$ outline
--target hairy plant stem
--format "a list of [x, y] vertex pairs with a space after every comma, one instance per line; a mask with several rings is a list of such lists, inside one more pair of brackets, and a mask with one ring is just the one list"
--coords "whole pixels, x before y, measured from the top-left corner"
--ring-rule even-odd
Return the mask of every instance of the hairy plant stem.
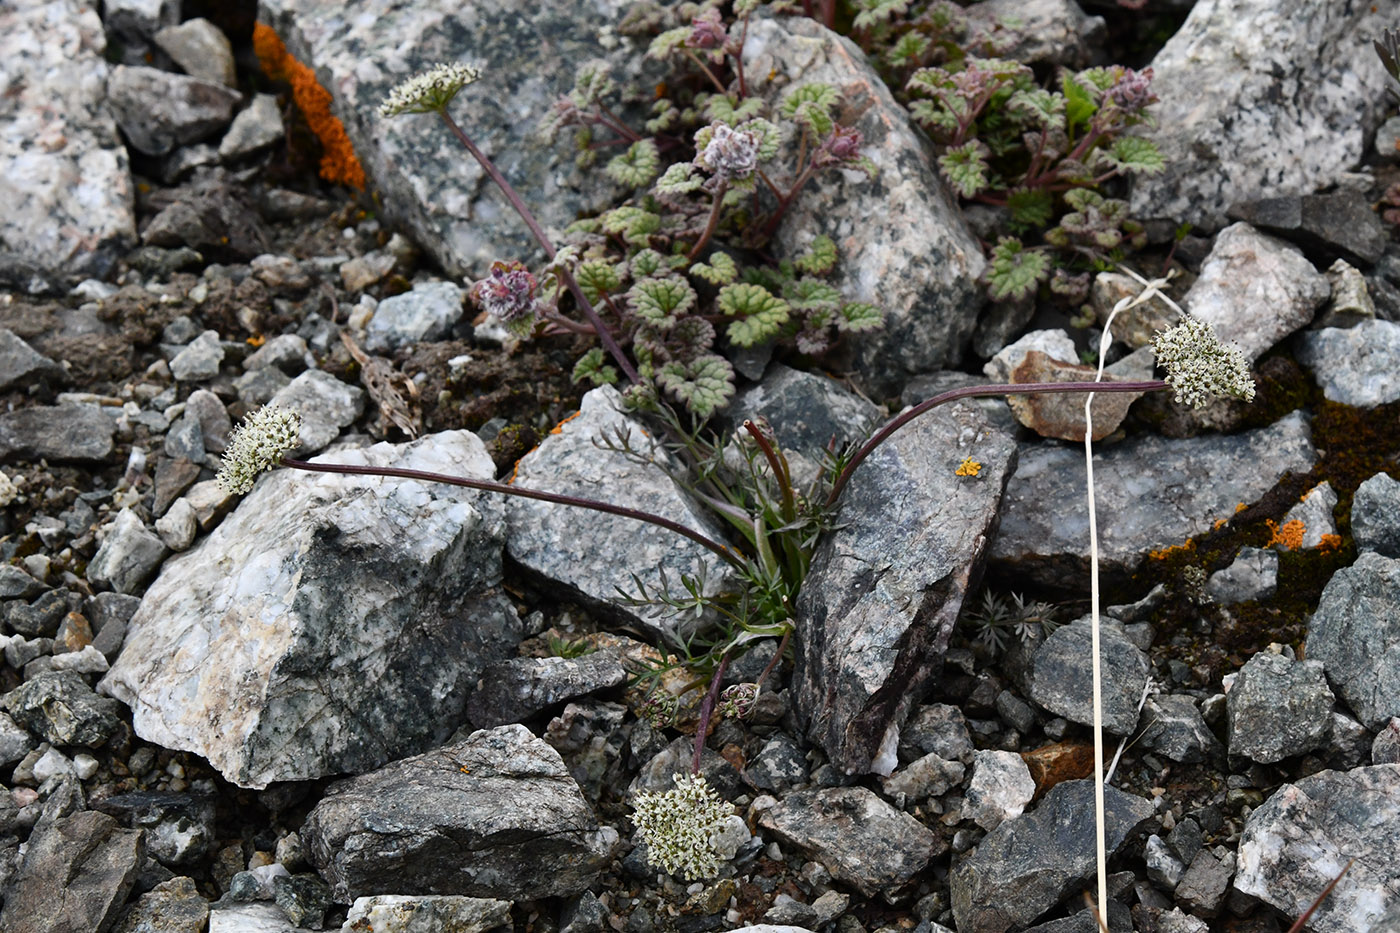
[[[444, 109], [438, 112], [445, 124], [500, 189], [551, 262], [556, 254], [556, 249], [518, 193], [487, 156], [481, 151]], [[641, 384], [641, 378], [578, 284], [570, 270], [561, 266], [558, 273], [581, 310], [594, 329], [601, 343], [633, 384]]]
[[915, 406], [892, 419], [860, 447], [837, 478], [827, 499], [827, 507], [835, 505], [856, 467], [896, 431], [917, 417], [942, 404], [962, 398], [1042, 394], [1061, 392], [1071, 393], [1094, 392], [1135, 392], [1142, 393], [1166, 388], [1168, 384], [1161, 379], [1129, 382], [1109, 383], [1087, 382], [1000, 384], [966, 387], [945, 392]]
[[717, 227], [723, 204], [724, 197], [729, 187], [728, 180], [720, 179], [714, 192], [712, 207], [705, 227], [699, 239], [686, 256], [687, 261], [694, 261], [711, 239]]
[[648, 523], [677, 533], [699, 544], [716, 554], [741, 572], [745, 570], [745, 561], [724, 545], [686, 526], [656, 514], [585, 498], [518, 487], [492, 481], [455, 476], [429, 471], [362, 465], [312, 462], [295, 459], [283, 458], [281, 466], [313, 472], [394, 477], [440, 483], [523, 498], [535, 499], [624, 517]]
[[699, 774], [702, 754], [709, 727], [720, 690], [720, 686], [729, 662], [729, 653], [727, 650], [721, 657], [706, 694], [702, 702], [698, 717], [698, 724], [692, 760], [692, 774]]

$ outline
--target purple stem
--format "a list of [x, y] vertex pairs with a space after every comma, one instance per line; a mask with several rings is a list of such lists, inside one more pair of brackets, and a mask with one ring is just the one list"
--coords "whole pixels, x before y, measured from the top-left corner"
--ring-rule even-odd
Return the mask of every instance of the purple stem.
[[699, 712], [699, 719], [692, 760], [692, 774], [699, 774], [702, 753], [722, 681], [729, 662], [729, 655], [726, 651], [721, 658]]

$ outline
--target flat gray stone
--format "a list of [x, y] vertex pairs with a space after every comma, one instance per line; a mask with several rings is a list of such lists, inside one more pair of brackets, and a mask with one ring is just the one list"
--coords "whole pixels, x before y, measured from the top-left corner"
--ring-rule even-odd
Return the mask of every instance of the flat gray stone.
[[1206, 724], [1194, 700], [1189, 696], [1173, 694], [1149, 696], [1143, 710], [1143, 732], [1140, 740], [1143, 747], [1178, 762], [1193, 763], [1218, 760], [1225, 752], [1224, 747]]
[[473, 897], [530, 900], [576, 894], [593, 884], [602, 869], [610, 844], [558, 753], [518, 724], [472, 733], [469, 737], [418, 756], [398, 761], [377, 771], [332, 785], [308, 816], [300, 831], [310, 860], [331, 885], [337, 901], [345, 902], [387, 888], [411, 895], [452, 894]]
[[0, 912], [0, 928], [18, 933], [73, 933], [80, 931], [102, 932], [110, 928], [135, 884], [146, 853], [141, 831], [122, 829], [111, 817], [92, 811], [82, 811], [37, 825], [24, 855], [7, 888], [4, 907]]
[[1352, 769], [1348, 772], [1324, 771], [1280, 788], [1248, 816], [1239, 844], [1238, 868], [1233, 887], [1266, 902], [1288, 917], [1301, 916], [1351, 859], [1355, 862], [1319, 906], [1308, 924], [1312, 929], [1351, 933], [1365, 933], [1393, 928], [1386, 918], [1393, 918], [1400, 905], [1400, 765], [1390, 764]]
[[838, 249], [838, 267], [831, 282], [847, 301], [867, 301], [885, 310], [884, 328], [861, 336], [853, 345], [856, 366], [875, 394], [894, 396], [911, 375], [958, 364], [971, 339], [984, 295], [978, 280], [985, 266], [982, 252], [938, 173], [927, 137], [917, 128], [854, 43], [803, 17], [756, 18], [750, 22], [744, 47], [744, 65], [751, 93], [773, 104], [796, 83], [824, 82], [841, 90], [846, 117], [863, 136], [862, 152], [874, 161], [880, 173], [873, 181], [855, 173], [832, 171], [819, 174], [804, 189], [777, 232], [773, 249], [778, 258], [799, 256], [817, 235], [831, 236]]
[[[713, 552], [679, 534], [624, 517], [529, 499], [506, 497], [507, 547], [512, 558], [575, 595], [664, 639], [691, 632], [699, 622], [692, 616], [679, 616], [658, 605], [628, 606], [619, 599], [618, 588], [632, 592], [630, 574], [635, 574], [650, 591], [663, 587], [663, 573], [674, 593], [681, 593], [681, 576], [705, 574], [707, 594], [720, 591], [732, 577], [733, 569]], [[594, 442], [614, 438], [616, 430], [628, 431], [634, 447], [650, 444], [644, 425], [621, 412], [621, 395], [609, 385], [586, 393], [579, 413], [519, 461], [512, 483], [521, 487], [579, 496], [658, 514], [722, 542], [725, 535], [709, 511], [681, 491], [660, 468], [630, 461], [624, 454], [598, 448]], [[671, 463], [664, 451], [656, 450], [661, 463]]]
[[105, 414], [94, 405], [60, 405], [56, 406], [37, 406], [0, 413], [0, 460], [50, 460], [64, 462], [103, 462], [112, 454], [115, 419]]
[[921, 822], [898, 810], [865, 787], [842, 787], [799, 791], [788, 794], [778, 805], [761, 813], [759, 824], [783, 843], [796, 847], [810, 858], [823, 863], [837, 880], [851, 885], [868, 897], [896, 894], [917, 876], [945, 846]]
[[1231, 206], [1227, 215], [1232, 219], [1246, 222], [1259, 229], [1284, 237], [1305, 247], [1310, 252], [1343, 257], [1368, 266], [1374, 264], [1384, 252], [1389, 238], [1385, 227], [1363, 191], [1343, 189], [1325, 194], [1285, 195], [1249, 201]]
[[218, 153], [223, 162], [232, 162], [257, 153], [271, 146], [283, 138], [284, 132], [280, 108], [275, 94], [257, 94], [247, 108], [238, 113], [219, 144]]
[[66, 373], [60, 365], [39, 353], [7, 328], [0, 328], [0, 391], [6, 391], [19, 384], [29, 384], [43, 380], [54, 384], [66, 381]]
[[[1036, 647], [1031, 664], [1029, 698], [1049, 711], [1079, 724], [1093, 725], [1091, 626], [1087, 617], [1058, 628]], [[1148, 657], [1124, 635], [1121, 625], [1111, 619], [1101, 617], [1100, 626], [1103, 725], [1105, 730], [1121, 736], [1132, 735], [1139, 721], [1139, 709], [1150, 668]]]
[[487, 667], [468, 704], [468, 719], [479, 728], [488, 728], [522, 721], [555, 705], [599, 691], [620, 686], [628, 680], [628, 673], [615, 653], [604, 650], [591, 652], [577, 658], [546, 657], [542, 658], [512, 658], [497, 662]]
[[142, 66], [113, 66], [107, 84], [107, 98], [117, 123], [135, 148], [146, 155], [165, 155], [177, 147], [206, 139], [229, 124], [241, 96], [238, 91], [222, 84]]
[[1400, 558], [1400, 482], [1385, 473], [1378, 473], [1360, 484], [1354, 493], [1351, 509], [1351, 529], [1357, 548], [1362, 551], [1373, 551], [1390, 558]]
[[1008, 34], [1009, 47], [998, 52], [999, 57], [1029, 64], [1036, 63], [1082, 68], [1090, 63], [1093, 47], [1103, 42], [1107, 27], [1102, 16], [1087, 16], [1074, 0], [986, 0], [965, 9], [970, 25], [990, 31], [999, 23], [1012, 22], [1017, 25]]
[[0, 138], [0, 202], [7, 206], [0, 214], [0, 279], [26, 290], [40, 290], [90, 277], [102, 278], [136, 242], [134, 192], [127, 153], [106, 102], [105, 82], [109, 67], [104, 58], [106, 39], [96, 6], [72, 0], [7, 0], [0, 30], [0, 55], [6, 63], [7, 87], [3, 113], [7, 131]]
[[[1217, 519], [1232, 517], [1238, 504], [1256, 502], [1285, 472], [1306, 473], [1316, 459], [1306, 418], [1296, 411], [1268, 427], [1234, 435], [1176, 439], [1145, 436], [1094, 451], [1101, 573], [1126, 577], [1151, 551], [1181, 545], [1190, 537], [1209, 531]], [[1035, 582], [1057, 587], [1088, 585], [1084, 455], [1082, 447], [1032, 443], [1021, 445], [1018, 468], [1009, 481], [1001, 511], [1000, 530], [991, 547], [992, 560], [1008, 573], [1023, 574]]]
[[1246, 601], [1267, 599], [1275, 593], [1277, 586], [1279, 557], [1277, 550], [1242, 547], [1230, 565], [1212, 574], [1207, 580], [1206, 593], [1211, 599], [1220, 603], [1241, 603]]
[[235, 60], [229, 40], [217, 26], [205, 18], [195, 18], [160, 29], [153, 36], [155, 43], [181, 68], [192, 77], [233, 87], [237, 86]]
[[269, 403], [298, 412], [301, 416], [302, 424], [296, 456], [303, 457], [323, 449], [339, 436], [341, 430], [354, 422], [363, 411], [365, 391], [356, 386], [350, 385], [319, 369], [304, 371], [272, 396]]
[[1270, 764], [1325, 747], [1331, 727], [1332, 691], [1328, 688], [1321, 661], [1311, 658], [1300, 662], [1267, 651], [1255, 654], [1244, 666], [1227, 693], [1227, 745], [1231, 754], [1245, 756], [1257, 762]]
[[1329, 682], [1365, 726], [1376, 731], [1400, 713], [1400, 560], [1363, 550], [1353, 565], [1337, 571], [1324, 589], [1317, 608], [1308, 625], [1304, 656], [1323, 664]]
[[1328, 400], [1357, 407], [1368, 408], [1400, 399], [1400, 324], [1383, 320], [1361, 322], [1350, 328], [1329, 328], [1300, 334], [1297, 343], [1296, 357], [1312, 374]]
[[[1015, 442], [978, 407], [958, 402], [932, 410], [897, 432], [858, 468], [845, 491], [837, 518], [840, 526], [822, 539], [798, 598], [793, 691], [794, 710], [809, 739], [824, 749], [833, 765], [849, 773], [890, 772], [895, 766], [899, 727], [930, 686], [971, 581], [978, 577], [1007, 476], [1015, 463]], [[982, 464], [976, 476], [956, 475], [965, 458]]]
[[180, 350], [169, 362], [171, 373], [176, 380], [182, 382], [196, 382], [207, 381], [217, 375], [225, 354], [218, 332], [213, 330], [206, 330]]
[[380, 302], [366, 328], [365, 347], [369, 352], [384, 352], [412, 346], [420, 342], [444, 339], [463, 315], [463, 290], [452, 282], [431, 282], [418, 285], [408, 292], [387, 298]]
[[1286, 336], [1308, 325], [1330, 295], [1330, 285], [1296, 246], [1259, 232], [1247, 224], [1237, 222], [1219, 233], [1209, 255], [1202, 264], [1199, 276], [1181, 303], [1191, 315], [1212, 325], [1221, 340], [1239, 347], [1251, 363]]
[[150, 530], [131, 509], [122, 509], [106, 530], [106, 537], [87, 567], [87, 578], [94, 583], [108, 586], [120, 593], [137, 594], [141, 586], [160, 564], [168, 552], [161, 538]]
[[[446, 738], [460, 721], [469, 694], [487, 663], [505, 656], [519, 639], [519, 621], [498, 587], [503, 520], [498, 498], [451, 486], [387, 478], [283, 470], [264, 475], [231, 515], [191, 550], [169, 560], [129, 622], [125, 646], [100, 688], [131, 706], [136, 734], [164, 747], [200, 753], [229, 780], [247, 788], [374, 768], [395, 757], [418, 752]], [[385, 465], [479, 477], [493, 476], [495, 468], [478, 438], [468, 432], [444, 432], [402, 445], [383, 444], [325, 455], [332, 462]]]
[[1141, 220], [1164, 218], [1176, 225], [1185, 220], [1208, 232], [1222, 227], [1229, 205], [1286, 191], [1310, 193], [1327, 187], [1362, 159], [1367, 138], [1386, 114], [1388, 78], [1381, 67], [1358, 67], [1357, 36], [1379, 36], [1384, 28], [1400, 28], [1400, 11], [1388, 4], [1320, 5], [1309, 0], [1236, 0], [1224, 16], [1218, 4], [1197, 4], [1152, 62], [1155, 127], [1134, 130], [1156, 141], [1166, 160], [1165, 172], [1133, 179], [1130, 215]]
[[390, 933], [485, 933], [509, 925], [511, 901], [450, 895], [432, 896], [379, 895], [357, 898], [351, 906], [345, 924], [352, 930], [358, 927]]

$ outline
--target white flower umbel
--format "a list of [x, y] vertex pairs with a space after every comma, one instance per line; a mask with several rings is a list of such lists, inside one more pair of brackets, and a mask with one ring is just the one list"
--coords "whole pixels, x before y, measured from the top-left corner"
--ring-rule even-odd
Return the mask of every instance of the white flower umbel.
[[276, 467], [284, 456], [298, 447], [301, 422], [299, 413], [270, 405], [251, 411], [242, 424], [232, 432], [216, 478], [222, 488], [233, 494], [248, 493], [259, 475]]
[[721, 863], [713, 839], [723, 828], [733, 809], [708, 784], [702, 774], [675, 775], [675, 788], [665, 792], [645, 792], [638, 794], [632, 819], [642, 840], [646, 843], [649, 863], [690, 881], [713, 877], [718, 873]]
[[1181, 323], [1156, 335], [1153, 345], [1157, 360], [1167, 371], [1166, 381], [1173, 387], [1178, 402], [1201, 408], [1217, 397], [1229, 396], [1249, 400], [1254, 399], [1255, 389], [1248, 362], [1239, 348], [1221, 342], [1210, 324], [1187, 316]]
[[443, 111], [462, 88], [477, 81], [482, 73], [478, 67], [463, 63], [440, 63], [394, 87], [378, 109], [380, 116], [390, 117], [406, 113], [428, 113]]

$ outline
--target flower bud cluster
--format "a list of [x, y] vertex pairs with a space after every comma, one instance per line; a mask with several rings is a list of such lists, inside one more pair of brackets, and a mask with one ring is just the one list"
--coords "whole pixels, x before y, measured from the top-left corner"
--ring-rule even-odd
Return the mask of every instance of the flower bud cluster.
[[1107, 96], [1119, 109], [1129, 114], [1138, 114], [1158, 99], [1150, 87], [1153, 76], [1153, 69], [1149, 67], [1139, 71], [1124, 67], [1118, 79], [1107, 91]]
[[1199, 409], [1218, 397], [1233, 397], [1249, 400], [1254, 399], [1255, 389], [1248, 362], [1239, 348], [1222, 343], [1209, 323], [1188, 317], [1179, 324], [1156, 335], [1153, 346], [1158, 362], [1167, 370], [1166, 382], [1175, 390], [1175, 400]]
[[723, 123], [716, 123], [711, 126], [712, 136], [697, 161], [717, 177], [726, 181], [738, 180], [749, 177], [757, 169], [760, 140], [756, 133], [744, 130], [736, 130]]
[[297, 412], [269, 405], [250, 412], [244, 421], [230, 434], [228, 446], [223, 455], [221, 467], [216, 478], [221, 487], [232, 494], [248, 493], [259, 475], [278, 466], [285, 455], [295, 450], [299, 443], [301, 419]]
[[498, 260], [492, 263], [487, 277], [475, 283], [470, 293], [474, 301], [490, 315], [505, 323], [523, 319], [536, 310], [536, 300], [537, 280], [524, 264], [518, 261], [506, 262]]
[[641, 840], [646, 843], [648, 862], [688, 881], [712, 877], [719, 872], [721, 861], [715, 846], [714, 837], [721, 832], [733, 810], [699, 774], [675, 775], [675, 788], [664, 793], [646, 792], [637, 795], [632, 818]]
[[397, 85], [381, 104], [378, 110], [380, 117], [390, 117], [405, 113], [426, 113], [443, 111], [461, 89], [477, 81], [481, 73], [479, 68], [465, 63], [442, 63]]

